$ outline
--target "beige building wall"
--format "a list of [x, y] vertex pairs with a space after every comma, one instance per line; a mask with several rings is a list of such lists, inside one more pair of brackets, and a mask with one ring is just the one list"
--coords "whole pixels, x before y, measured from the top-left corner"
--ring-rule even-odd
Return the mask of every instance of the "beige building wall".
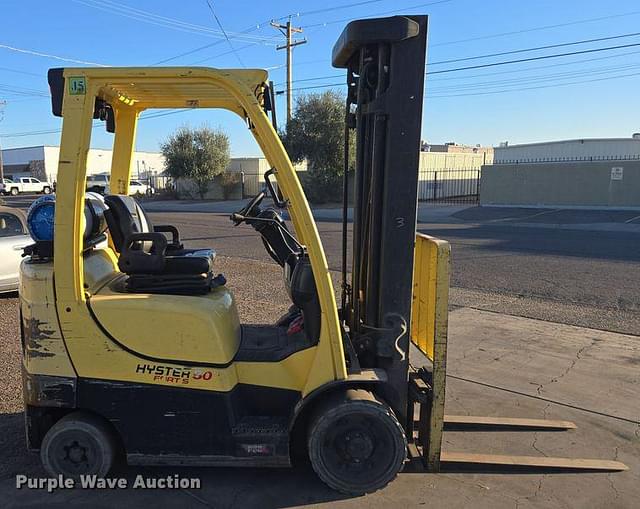
[[493, 154], [490, 152], [479, 153], [437, 152], [420, 152], [420, 158], [419, 169], [420, 173], [449, 169], [479, 169], [484, 165], [493, 163]]
[[[245, 196], [252, 196], [257, 194], [261, 191], [264, 184], [264, 174], [271, 168], [266, 158], [262, 157], [233, 157], [226, 171], [233, 172], [244, 172]], [[307, 164], [306, 161], [294, 165], [294, 169], [298, 172], [307, 170]]]
[[640, 161], [605, 161], [601, 162], [579, 162], [524, 164], [504, 164], [483, 166], [481, 175], [480, 196], [481, 205], [547, 206], [578, 207], [640, 208]]

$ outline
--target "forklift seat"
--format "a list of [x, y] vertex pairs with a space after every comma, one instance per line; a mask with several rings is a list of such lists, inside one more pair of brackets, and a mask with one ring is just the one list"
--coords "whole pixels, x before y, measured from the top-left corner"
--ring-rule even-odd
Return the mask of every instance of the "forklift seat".
[[[114, 247], [120, 254], [118, 264], [121, 271], [129, 275], [125, 286], [128, 291], [153, 293], [194, 294], [206, 293], [214, 287], [223, 284], [224, 278], [213, 276], [212, 270], [215, 253], [214, 249], [185, 249], [180, 240], [178, 230], [172, 225], [154, 226], [138, 203], [131, 196], [117, 195], [105, 196], [105, 202], [108, 207], [105, 214]], [[170, 243], [164, 233], [171, 233], [172, 239]]]

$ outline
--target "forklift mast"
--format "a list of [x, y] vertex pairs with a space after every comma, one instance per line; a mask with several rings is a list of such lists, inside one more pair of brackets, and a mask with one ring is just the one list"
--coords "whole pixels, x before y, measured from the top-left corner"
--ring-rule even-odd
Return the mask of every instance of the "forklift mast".
[[[418, 173], [427, 34], [427, 15], [360, 20], [352, 22], [346, 27], [333, 49], [333, 66], [347, 69], [348, 91], [346, 109], [343, 245], [343, 279], [342, 320], [348, 331], [361, 367], [385, 368], [388, 378], [386, 398], [402, 422], [406, 415], [409, 339], [411, 327], [412, 285], [416, 221]], [[348, 171], [349, 159], [349, 130], [355, 129], [355, 156], [351, 282], [347, 284], [346, 230], [347, 208], [350, 195]]]

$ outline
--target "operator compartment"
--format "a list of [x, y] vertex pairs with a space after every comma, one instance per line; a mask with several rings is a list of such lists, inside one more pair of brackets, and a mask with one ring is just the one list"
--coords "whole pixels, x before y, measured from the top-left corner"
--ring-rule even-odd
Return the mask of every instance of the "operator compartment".
[[[94, 250], [86, 255], [84, 261], [86, 283], [94, 280], [98, 283], [87, 302], [93, 318], [110, 340], [135, 354], [159, 362], [195, 363], [222, 366], [232, 361], [240, 345], [240, 325], [233, 295], [224, 285], [225, 281], [223, 275], [213, 276], [215, 253], [212, 249], [185, 249], [181, 243], [177, 229], [172, 226], [154, 226], [143, 210], [132, 197], [113, 195], [104, 198], [106, 206], [104, 213], [111, 241], [119, 256], [111, 266], [111, 274], [105, 277], [106, 261], [101, 250]], [[166, 240], [165, 233], [171, 234], [171, 241]]]

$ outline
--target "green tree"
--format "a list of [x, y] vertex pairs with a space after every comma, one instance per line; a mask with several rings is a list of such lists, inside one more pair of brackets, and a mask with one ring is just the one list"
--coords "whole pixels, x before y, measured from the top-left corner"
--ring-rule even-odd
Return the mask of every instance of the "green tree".
[[161, 151], [165, 158], [165, 167], [168, 174], [176, 181], [181, 178], [189, 178], [193, 180], [202, 200], [207, 192], [211, 181], [215, 176], [224, 172], [228, 165], [230, 159], [229, 138], [224, 132], [206, 127], [194, 128], [183, 126], [166, 140], [161, 146]]
[[[286, 132], [280, 135], [292, 161], [299, 162], [306, 159], [308, 163], [308, 171], [302, 181], [310, 201], [320, 202], [338, 200], [341, 195], [341, 177], [344, 171], [344, 135], [345, 99], [343, 95], [334, 91], [326, 91], [322, 93], [303, 95], [298, 98], [292, 119], [287, 123]], [[350, 138], [350, 170], [354, 165], [353, 134]]]

